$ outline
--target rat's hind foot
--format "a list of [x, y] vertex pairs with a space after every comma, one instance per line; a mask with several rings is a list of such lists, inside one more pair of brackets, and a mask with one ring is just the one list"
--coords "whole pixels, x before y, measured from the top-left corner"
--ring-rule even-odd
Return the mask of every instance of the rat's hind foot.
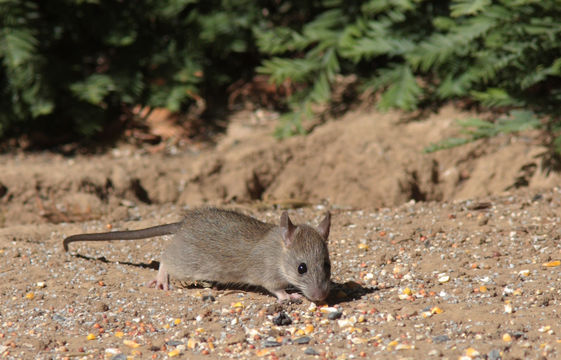
[[151, 287], [155, 287], [156, 289], [165, 290], [169, 290], [169, 276], [162, 262], [160, 265], [156, 278], [147, 283], [146, 286]]

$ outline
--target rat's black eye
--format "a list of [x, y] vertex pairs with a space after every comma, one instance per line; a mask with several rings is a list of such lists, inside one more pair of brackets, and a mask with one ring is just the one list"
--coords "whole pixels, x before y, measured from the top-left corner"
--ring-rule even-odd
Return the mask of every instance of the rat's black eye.
[[299, 274], [303, 274], [307, 272], [307, 265], [305, 263], [301, 263], [298, 267], [298, 270]]

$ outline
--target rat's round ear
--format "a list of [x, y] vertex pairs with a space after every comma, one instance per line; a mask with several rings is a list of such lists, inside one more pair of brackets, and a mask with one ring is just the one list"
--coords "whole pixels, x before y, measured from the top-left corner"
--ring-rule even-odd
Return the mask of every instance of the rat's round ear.
[[284, 242], [285, 246], [289, 247], [292, 243], [296, 227], [291, 221], [288, 215], [288, 211], [284, 211], [281, 216], [281, 219], [280, 224], [282, 237]]
[[325, 216], [324, 218], [318, 226], [318, 231], [322, 237], [326, 240], [328, 239], [329, 234], [330, 230], [331, 216], [330, 212], [328, 211]]

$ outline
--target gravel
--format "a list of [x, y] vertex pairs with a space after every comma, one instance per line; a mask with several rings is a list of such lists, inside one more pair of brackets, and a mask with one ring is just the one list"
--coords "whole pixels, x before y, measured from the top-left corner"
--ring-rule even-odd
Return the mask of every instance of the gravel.
[[[334, 286], [326, 303], [278, 303], [275, 298], [259, 290], [222, 286], [206, 287], [175, 282], [171, 291], [150, 290], [142, 285], [157, 273], [148, 264], [157, 259], [165, 240], [153, 239], [145, 241], [77, 244], [74, 255], [61, 254], [61, 238], [70, 232], [68, 223], [36, 225], [34, 233], [24, 232], [18, 226], [2, 229], [0, 247], [3, 263], [0, 273], [0, 358], [158, 358], [203, 356], [242, 359], [254, 357], [295, 359], [313, 356], [330, 359], [373, 358], [434, 358], [463, 359], [558, 358], [561, 354], [561, 326], [557, 318], [561, 297], [560, 190], [556, 188], [538, 193], [517, 193], [449, 203], [408, 203], [396, 208], [385, 208], [369, 211], [332, 208], [333, 226], [329, 241]], [[136, 210], [142, 223], [125, 223], [120, 226], [141, 227], [143, 221], [154, 224], [170, 210], [164, 206], [139, 205]], [[325, 205], [290, 211], [292, 218], [314, 224], [323, 216]], [[252, 212], [261, 219], [276, 223], [281, 210], [266, 209]], [[91, 221], [80, 226], [95, 232], [105, 226], [105, 221]]]

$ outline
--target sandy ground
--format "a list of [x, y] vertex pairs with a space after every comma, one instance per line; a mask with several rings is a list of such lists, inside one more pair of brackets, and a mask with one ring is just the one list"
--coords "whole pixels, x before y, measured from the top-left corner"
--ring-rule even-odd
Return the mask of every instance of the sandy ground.
[[[474, 116], [446, 107], [441, 112], [419, 121], [405, 121], [399, 113], [359, 112], [317, 128], [311, 135], [279, 142], [270, 138], [270, 124], [247, 114], [234, 120], [228, 132], [209, 150], [169, 148], [157, 153], [121, 145], [103, 155], [66, 157], [52, 153], [0, 155], [0, 252], [3, 262], [0, 272], [0, 358], [246, 358], [337, 359], [366, 358], [509, 359], [561, 357], [561, 329], [559, 318], [561, 253], [559, 224], [561, 200], [558, 173], [547, 173], [538, 154], [543, 152], [533, 133], [481, 141], [464, 147], [429, 155], [420, 154], [422, 147], [454, 133], [454, 119]], [[326, 303], [299, 302], [279, 304], [273, 296], [257, 289], [174, 283], [169, 292], [144, 287], [155, 275], [160, 254], [168, 239], [72, 244], [69, 254], [62, 252], [62, 239], [70, 234], [139, 228], [179, 220], [184, 209], [205, 203], [232, 208], [276, 224], [284, 207], [295, 221], [317, 224], [327, 209], [333, 214], [329, 244], [334, 286]]]

